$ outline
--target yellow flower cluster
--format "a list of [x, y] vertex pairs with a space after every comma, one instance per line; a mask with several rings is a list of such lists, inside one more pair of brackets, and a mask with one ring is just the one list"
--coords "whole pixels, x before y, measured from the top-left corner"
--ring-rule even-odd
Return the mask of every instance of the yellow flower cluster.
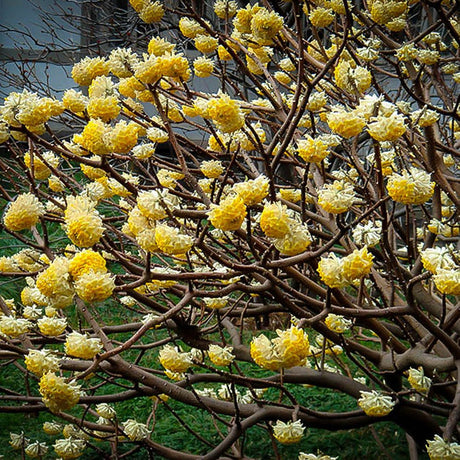
[[389, 414], [393, 409], [396, 403], [391, 397], [382, 394], [374, 390], [369, 392], [365, 391], [361, 391], [361, 398], [358, 399], [358, 404], [364, 411], [368, 416], [379, 417], [385, 416]]
[[156, 225], [155, 232], [155, 240], [159, 250], [167, 254], [171, 255], [184, 254], [190, 250], [193, 245], [193, 238], [185, 234], [180, 233], [179, 229], [164, 224]]
[[327, 115], [327, 122], [329, 126], [332, 131], [347, 139], [360, 134], [366, 124], [366, 120], [355, 111], [338, 110], [334, 110]]
[[87, 106], [87, 112], [91, 118], [97, 118], [101, 120], [106, 123], [116, 118], [119, 114], [121, 109], [118, 103], [118, 98], [112, 95], [111, 96], [99, 97], [91, 97], [89, 102]]
[[58, 456], [64, 460], [68, 460], [75, 459], [81, 456], [85, 447], [85, 441], [71, 437], [71, 438], [60, 439], [55, 442], [53, 446], [55, 451]]
[[227, 366], [234, 360], [235, 356], [232, 354], [233, 348], [228, 346], [220, 347], [219, 345], [211, 344], [208, 350], [208, 356], [212, 363], [218, 366]]
[[59, 158], [49, 151], [42, 153], [43, 160], [34, 154], [32, 158], [29, 151], [24, 156], [24, 162], [28, 169], [32, 171], [35, 179], [39, 180], [43, 180], [48, 178], [51, 174], [51, 170], [48, 166], [56, 169], [59, 164]]
[[236, 1], [232, 0], [216, 0], [214, 4], [214, 11], [217, 16], [221, 19], [228, 19], [233, 17], [236, 13], [238, 9], [238, 5]]
[[89, 86], [94, 78], [98, 76], [104, 75], [108, 74], [110, 69], [108, 62], [104, 58], [100, 57], [90, 58], [91, 57], [86, 57], [78, 63], [73, 66], [72, 71], [72, 77], [76, 83], [82, 86]]
[[69, 383], [65, 382], [64, 378], [60, 377], [50, 371], [42, 376], [39, 383], [39, 390], [44, 403], [54, 414], [62, 411], [69, 410], [77, 404], [80, 398], [80, 386], [73, 381]]
[[283, 237], [278, 239], [274, 239], [274, 245], [280, 252], [282, 254], [289, 256], [293, 256], [304, 252], [312, 242], [312, 237], [306, 225], [293, 221], [289, 222], [289, 232]]
[[203, 56], [196, 58], [193, 64], [194, 66], [195, 75], [198, 77], [203, 78], [209, 77], [212, 73], [214, 69], [214, 62], [210, 59]]
[[216, 125], [219, 130], [225, 133], [230, 133], [242, 128], [245, 122], [244, 116], [237, 101], [231, 99], [229, 95], [221, 93], [218, 97], [210, 99], [208, 103], [208, 112], [209, 116]]
[[45, 212], [44, 206], [40, 202], [36, 196], [31, 193], [27, 193], [16, 196], [17, 197], [7, 208], [3, 218], [3, 222], [6, 228], [11, 231], [19, 231], [31, 228], [37, 224], [41, 216], [43, 216]]
[[208, 178], [212, 178], [213, 179], [217, 178], [223, 173], [224, 169], [224, 168], [221, 162], [217, 160], [210, 160], [206, 161], [203, 161], [200, 166], [200, 169], [203, 174]]
[[42, 294], [48, 298], [54, 308], [64, 308], [72, 303], [74, 292], [69, 278], [69, 269], [70, 261], [65, 257], [56, 257], [50, 265], [42, 272], [38, 276], [36, 280], [36, 286]]
[[330, 153], [329, 149], [329, 145], [320, 138], [313, 138], [308, 135], [303, 139], [299, 139], [297, 142], [297, 151], [299, 155], [303, 160], [307, 162], [320, 163]]
[[131, 441], [141, 441], [147, 437], [150, 432], [146, 424], [140, 423], [133, 419], [128, 419], [123, 425], [123, 429], [126, 434]]
[[130, 152], [133, 147], [137, 144], [140, 127], [138, 124], [132, 122], [128, 123], [124, 121], [119, 121], [115, 126], [107, 131], [104, 140], [106, 144], [112, 152], [124, 154]]
[[451, 269], [455, 268], [455, 263], [453, 258], [449, 249], [445, 247], [436, 247], [432, 248], [428, 248], [420, 252], [421, 258], [424, 268], [434, 274], [437, 274], [438, 269]]
[[410, 171], [404, 171], [400, 174], [395, 173], [390, 176], [388, 180], [387, 187], [388, 193], [393, 200], [407, 205], [411, 204], [415, 205], [424, 203], [430, 199], [434, 192], [434, 187], [435, 183], [430, 180], [431, 175], [422, 169], [414, 168], [410, 168]]
[[280, 239], [284, 237], [289, 233], [291, 226], [291, 220], [288, 214], [286, 206], [278, 202], [274, 203], [269, 203], [265, 205], [260, 218], [260, 227], [267, 237]]
[[160, 362], [164, 368], [171, 372], [178, 373], [182, 373], [186, 372], [193, 363], [189, 353], [182, 352], [176, 347], [170, 345], [166, 345], [159, 351], [159, 358]]
[[50, 372], [57, 372], [59, 369], [59, 360], [55, 352], [51, 350], [44, 349], [40, 350], [30, 350], [25, 359], [25, 363], [28, 370], [29, 371], [40, 377], [44, 374]]
[[299, 442], [302, 438], [304, 433], [305, 428], [302, 424], [300, 420], [294, 421], [296, 422], [291, 421], [285, 422], [278, 420], [273, 427], [273, 435], [280, 443], [285, 444], [291, 444]]
[[64, 96], [63, 94], [62, 102], [65, 108], [76, 114], [82, 114], [85, 110], [89, 101], [87, 97], [82, 94], [81, 91], [77, 91], [73, 89], [65, 90]]
[[442, 437], [436, 434], [433, 440], [427, 441], [426, 447], [430, 460], [456, 460], [460, 459], [460, 446], [458, 443], [445, 441]]
[[433, 279], [437, 289], [443, 294], [450, 295], [460, 295], [460, 269], [456, 268], [450, 269], [438, 269], [433, 277]]
[[51, 337], [55, 337], [61, 335], [65, 330], [67, 326], [67, 322], [66, 318], [52, 317], [48, 317], [46, 316], [39, 319], [37, 323], [39, 329], [42, 334]]
[[64, 218], [65, 224], [64, 228], [70, 240], [76, 245], [83, 248], [90, 247], [99, 242], [104, 230], [101, 217], [95, 207], [96, 204], [88, 198], [81, 196], [67, 197], [67, 207], [64, 214]]
[[389, 116], [380, 116], [371, 119], [371, 123], [368, 124], [368, 131], [371, 137], [380, 142], [389, 141], [394, 142], [406, 132], [406, 128], [403, 115], [393, 111]]
[[106, 260], [98, 253], [92, 250], [84, 250], [75, 254], [75, 255], [70, 262], [69, 267], [69, 272], [73, 279], [78, 279], [82, 275], [91, 271], [104, 273], [107, 271], [106, 266]]
[[105, 136], [108, 132], [108, 126], [100, 120], [95, 119], [88, 122], [80, 135], [75, 136], [75, 141], [80, 145], [86, 150], [96, 155], [106, 155], [109, 153], [109, 149], [105, 141]]
[[317, 270], [323, 282], [331, 288], [342, 288], [368, 275], [373, 265], [373, 256], [367, 250], [367, 246], [355, 251], [342, 259], [340, 259], [333, 253], [326, 257], [322, 257], [319, 262]]
[[163, 17], [165, 12], [164, 7], [161, 2], [157, 1], [153, 2], [149, 0], [147, 0], [142, 7], [138, 13], [141, 20], [148, 24], [161, 21]]
[[108, 273], [95, 272], [91, 270], [91, 271], [82, 274], [75, 282], [75, 290], [78, 296], [83, 300], [87, 302], [101, 302], [111, 296], [115, 287], [114, 278]]
[[181, 32], [185, 37], [193, 39], [198, 35], [206, 35], [206, 30], [196, 21], [192, 19], [186, 17], [182, 17], [179, 22], [179, 28]]
[[348, 319], [343, 316], [330, 313], [326, 316], [325, 322], [326, 326], [332, 331], [338, 333], [343, 333], [349, 329], [352, 325], [352, 321]]
[[418, 369], [410, 368], [409, 369], [408, 381], [412, 388], [421, 393], [426, 394], [428, 393], [431, 386], [432, 382], [430, 378], [424, 375], [424, 371], [423, 367], [419, 367]]
[[239, 195], [229, 195], [217, 205], [215, 205], [208, 213], [209, 219], [214, 227], [226, 231], [231, 231], [238, 230], [241, 226], [246, 216], [246, 207], [242, 199]]
[[184, 174], [177, 171], [173, 171], [165, 169], [160, 169], [157, 173], [157, 177], [159, 182], [162, 186], [167, 188], [174, 189], [177, 185], [177, 180], [183, 179], [185, 177]]
[[283, 331], [277, 330], [278, 337], [271, 340], [264, 335], [260, 335], [252, 340], [250, 347], [251, 356], [260, 367], [270, 370], [277, 371], [283, 368], [289, 368], [300, 365], [304, 362], [310, 351], [310, 346], [307, 334], [302, 330], [292, 325], [291, 328]]
[[197, 35], [194, 42], [195, 46], [197, 50], [204, 54], [208, 54], [212, 53], [217, 49], [218, 45], [218, 39], [207, 35]]
[[68, 335], [65, 344], [65, 353], [70, 356], [85, 359], [93, 359], [96, 354], [102, 350], [102, 344], [99, 338], [90, 338], [85, 334], [81, 334], [75, 331]]
[[252, 16], [250, 26], [253, 39], [260, 45], [270, 45], [283, 26], [283, 18], [274, 11], [269, 11], [264, 8], [259, 8]]
[[16, 338], [23, 334], [28, 332], [32, 327], [32, 323], [24, 318], [15, 318], [14, 316], [10, 316], [2, 315], [0, 318], [0, 332], [5, 335], [12, 338]]
[[247, 181], [234, 184], [233, 189], [242, 199], [246, 206], [252, 206], [259, 203], [267, 196], [269, 188], [269, 181], [267, 177], [263, 175], [259, 175], [256, 179], [247, 180]]
[[340, 214], [349, 210], [356, 201], [356, 197], [352, 183], [342, 180], [336, 180], [331, 183], [325, 184], [318, 192], [318, 204], [327, 212], [334, 214]]

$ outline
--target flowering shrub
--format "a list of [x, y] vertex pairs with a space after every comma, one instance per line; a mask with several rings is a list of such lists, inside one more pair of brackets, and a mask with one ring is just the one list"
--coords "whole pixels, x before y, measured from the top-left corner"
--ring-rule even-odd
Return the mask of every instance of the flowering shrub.
[[[44, 429], [50, 436], [61, 432], [58, 418], [69, 422], [53, 449], [60, 458], [77, 458], [98, 439], [111, 444], [113, 456], [121, 444], [131, 443], [167, 458], [183, 458], [184, 453], [155, 441], [155, 410], [172, 402], [205, 412], [228, 431], [208, 442], [195, 433], [205, 458], [245, 457], [243, 435], [258, 424], [273, 443], [294, 444], [309, 436], [305, 427], [346, 430], [374, 424], [380, 416], [400, 426], [433, 458], [458, 458], [458, 364], [460, 356], [458, 298], [460, 291], [457, 154], [460, 137], [458, 102], [460, 25], [453, 1], [369, 1], [366, 8], [344, 1], [267, 2], [240, 7], [234, 0], [217, 0], [208, 19], [191, 6], [171, 7], [160, 1], [130, 0], [134, 21], [143, 21], [148, 41], [133, 49], [120, 46], [106, 55], [85, 57], [73, 65], [71, 74], [76, 86], [53, 96], [25, 90], [8, 94], [0, 108], [0, 141], [7, 155], [1, 155], [1, 236], [16, 242], [0, 253], [0, 280], [14, 281], [14, 299], [0, 293], [0, 359], [4, 368], [24, 372], [24, 388], [10, 388], [0, 399], [0, 411], [50, 410], [55, 420]], [[354, 408], [335, 417], [296, 396], [290, 385], [300, 385], [306, 397], [311, 386], [340, 392], [355, 400]], [[118, 420], [116, 406], [121, 400], [152, 397], [152, 412], [143, 419]], [[31, 457], [42, 457], [51, 447], [13, 432], [10, 444]], [[70, 136], [52, 130], [60, 124], [72, 127]], [[430, 23], [428, 31], [409, 19], [421, 17]], [[331, 458], [327, 455], [299, 452], [299, 458]], [[253, 331], [263, 323], [267, 331]]]

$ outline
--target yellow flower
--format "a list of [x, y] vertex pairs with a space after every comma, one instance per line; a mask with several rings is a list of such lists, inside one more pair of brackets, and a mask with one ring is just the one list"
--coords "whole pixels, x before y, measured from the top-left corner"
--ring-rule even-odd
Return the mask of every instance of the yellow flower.
[[425, 376], [423, 367], [420, 366], [419, 369], [409, 368], [409, 372], [408, 381], [412, 388], [416, 389], [415, 390], [424, 394], [428, 393], [431, 386], [432, 382], [430, 378]]
[[187, 81], [190, 77], [191, 72], [189, 66], [188, 61], [182, 54], [172, 53], [166, 53], [156, 58], [156, 66], [158, 70], [160, 76], [166, 77], [170, 77], [179, 82], [182, 81]]
[[6, 228], [11, 231], [19, 231], [31, 228], [37, 224], [40, 218], [45, 212], [44, 206], [40, 202], [36, 196], [30, 193], [26, 193], [17, 196], [17, 197], [7, 208], [3, 218], [3, 222]]
[[71, 304], [74, 292], [69, 280], [69, 260], [64, 257], [56, 257], [46, 270], [39, 274], [36, 280], [36, 285], [40, 292], [50, 300], [56, 308], [63, 308]]
[[231, 133], [243, 127], [245, 122], [244, 116], [237, 102], [237, 101], [231, 99], [229, 95], [221, 93], [218, 97], [210, 99], [207, 105], [209, 116], [216, 125], [219, 130], [225, 133]]
[[433, 277], [433, 279], [437, 289], [443, 294], [452, 295], [460, 295], [460, 270], [457, 268], [453, 268], [451, 269], [438, 269], [436, 273]]
[[160, 169], [157, 173], [157, 177], [160, 184], [164, 187], [174, 189], [177, 185], [177, 180], [183, 179], [185, 177], [183, 173], [178, 172], [165, 169]]
[[388, 193], [393, 200], [405, 204], [422, 204], [430, 199], [434, 192], [434, 187], [435, 183], [430, 181], [430, 174], [421, 169], [413, 168], [408, 171], [404, 171], [400, 174], [393, 173], [388, 180], [387, 187]]
[[216, 0], [214, 4], [214, 11], [217, 16], [221, 19], [228, 19], [233, 17], [236, 13], [238, 9], [238, 4], [233, 0]]
[[166, 190], [162, 189], [140, 192], [137, 198], [137, 205], [142, 215], [149, 219], [158, 220], [165, 218], [168, 215], [167, 210], [173, 208], [177, 203], [177, 199]]
[[111, 420], [115, 418], [117, 413], [115, 409], [110, 405], [106, 403], [101, 403], [96, 405], [96, 411], [98, 415], [108, 420]]
[[217, 160], [211, 160], [207, 161], [203, 161], [200, 166], [200, 169], [203, 174], [208, 178], [217, 178], [221, 175], [224, 170], [224, 168], [221, 162]]
[[290, 222], [291, 220], [288, 215], [286, 206], [278, 202], [274, 203], [270, 203], [265, 205], [260, 218], [260, 227], [268, 238], [282, 238], [290, 232]]
[[223, 61], [230, 61], [234, 58], [232, 56], [223, 45], [219, 45], [217, 50], [219, 59]]
[[91, 118], [100, 118], [104, 123], [116, 118], [119, 114], [121, 109], [118, 103], [118, 98], [114, 96], [109, 96], [105, 97], [99, 97], [91, 98], [88, 104], [87, 109], [88, 113]]
[[241, 226], [246, 216], [246, 207], [243, 201], [239, 195], [230, 195], [221, 201], [219, 205], [215, 205], [208, 213], [209, 219], [214, 227], [218, 228], [225, 231], [229, 231], [238, 230]]
[[[77, 141], [83, 148], [94, 154], [99, 155], [105, 155], [109, 153], [109, 149], [105, 141], [105, 136], [108, 131], [108, 126], [100, 120], [90, 120], [85, 127]], [[83, 170], [84, 165], [81, 165]]]
[[247, 180], [247, 181], [234, 184], [233, 189], [243, 200], [244, 204], [247, 206], [252, 206], [259, 203], [267, 196], [269, 189], [269, 181], [267, 177], [263, 175], [259, 175], [256, 179]]
[[325, 322], [326, 326], [332, 331], [338, 333], [343, 333], [349, 329], [352, 325], [352, 321], [348, 319], [343, 316], [330, 313], [326, 316]]
[[32, 443], [31, 443], [26, 446], [24, 451], [27, 456], [33, 458], [42, 458], [47, 454], [48, 450], [48, 446], [43, 442], [36, 441]]
[[68, 460], [75, 459], [81, 456], [83, 452], [85, 445], [85, 441], [80, 439], [70, 438], [66, 438], [64, 439], [60, 439], [55, 442], [53, 446], [55, 451], [58, 456], [64, 460]]
[[283, 18], [274, 11], [269, 11], [264, 8], [260, 8], [252, 17], [250, 25], [253, 37], [256, 42], [262, 45], [268, 45], [272, 43], [272, 39], [279, 33], [283, 26]]
[[252, 340], [250, 346], [250, 353], [256, 364], [263, 368], [270, 370], [277, 371], [282, 368], [288, 368], [301, 365], [310, 352], [310, 346], [308, 338], [304, 331], [293, 326], [289, 329], [283, 331], [277, 330], [278, 337], [271, 340], [262, 334]]
[[169, 255], [180, 254], [184, 254], [192, 248], [193, 244], [193, 238], [185, 234], [181, 234], [177, 228], [168, 226], [167, 224], [156, 225], [155, 234], [155, 240], [159, 250]]
[[302, 424], [300, 420], [294, 421], [296, 422], [289, 421], [286, 423], [278, 420], [273, 427], [273, 435], [280, 443], [285, 444], [291, 444], [299, 442], [302, 438], [304, 433], [305, 428]]
[[440, 115], [437, 111], [429, 109], [421, 109], [411, 113], [411, 117], [412, 121], [418, 124], [418, 126], [423, 127], [429, 126], [437, 122], [440, 117]]
[[434, 274], [436, 274], [438, 269], [452, 269], [455, 267], [455, 263], [448, 248], [444, 247], [436, 247], [434, 248], [428, 248], [420, 252], [421, 258], [424, 268]]
[[288, 233], [282, 238], [274, 240], [274, 246], [279, 250], [281, 254], [292, 256], [299, 254], [305, 251], [311, 243], [312, 239], [307, 227], [303, 224], [295, 222], [290, 224], [290, 228]]
[[52, 337], [61, 335], [65, 330], [67, 326], [67, 321], [65, 318], [51, 317], [45, 317], [40, 318], [37, 322], [38, 327], [41, 333], [44, 335]]
[[96, 354], [102, 350], [102, 344], [99, 338], [90, 338], [86, 335], [74, 331], [68, 335], [65, 344], [65, 352], [67, 355], [83, 359], [93, 359]]
[[434, 435], [434, 439], [427, 441], [426, 447], [430, 460], [458, 460], [460, 457], [460, 445], [455, 442], [448, 442], [446, 441], [438, 435]]
[[69, 273], [74, 279], [78, 279], [81, 275], [90, 271], [105, 273], [107, 271], [106, 266], [106, 262], [104, 258], [98, 253], [94, 251], [90, 250], [85, 250], [76, 254], [70, 262], [69, 269]]
[[320, 110], [327, 104], [328, 100], [327, 94], [325, 92], [321, 91], [316, 91], [311, 94], [308, 101], [306, 108], [310, 111], [316, 112]]
[[380, 417], [388, 415], [393, 409], [396, 403], [390, 396], [386, 396], [374, 390], [369, 392], [365, 391], [360, 391], [362, 397], [358, 400], [358, 404], [364, 411], [368, 416]]
[[148, 24], [161, 21], [164, 15], [164, 8], [162, 4], [158, 1], [153, 2], [148, 0], [144, 5], [139, 12], [139, 16], [141, 20]]
[[435, 64], [439, 61], [440, 57], [439, 51], [433, 50], [422, 49], [417, 51], [417, 58], [422, 64], [431, 65]]
[[115, 285], [114, 279], [110, 273], [103, 273], [91, 271], [83, 274], [75, 281], [75, 290], [78, 296], [83, 300], [87, 302], [100, 302], [105, 300], [112, 295]]
[[72, 77], [76, 83], [82, 86], [88, 86], [96, 76], [107, 75], [109, 72], [109, 65], [105, 58], [99, 57], [92, 58], [86, 57], [78, 63], [73, 66], [72, 71]]
[[156, 56], [160, 56], [164, 54], [173, 52], [176, 45], [167, 41], [164, 37], [154, 36], [150, 41], [148, 45], [148, 53]]
[[317, 270], [322, 280], [325, 284], [331, 288], [341, 288], [347, 285], [348, 281], [344, 278], [343, 269], [343, 259], [339, 259], [336, 255], [332, 253], [327, 257], [322, 257], [319, 262]]
[[389, 22], [406, 11], [407, 7], [407, 2], [403, 1], [398, 1], [376, 0], [371, 3], [370, 11], [372, 20], [379, 24], [385, 24]]
[[89, 199], [81, 196], [75, 197], [68, 197], [67, 201], [68, 205], [64, 215], [65, 224], [64, 228], [70, 240], [76, 245], [80, 247], [91, 247], [99, 241], [104, 232], [104, 228], [102, 224], [102, 220], [97, 210], [95, 210], [95, 203]]
[[214, 62], [210, 59], [207, 58], [203, 56], [196, 58], [194, 62], [194, 67], [195, 75], [198, 77], [204, 78], [209, 77], [212, 73], [214, 69]]
[[172, 372], [177, 373], [183, 373], [187, 371], [192, 364], [193, 364], [189, 353], [182, 352], [176, 347], [170, 345], [166, 345], [159, 351], [159, 358], [160, 362], [164, 368]]
[[219, 345], [211, 344], [208, 350], [208, 355], [212, 363], [218, 366], [228, 366], [234, 360], [235, 356], [232, 354], [233, 348], [228, 346], [220, 347]]
[[0, 318], [0, 332], [12, 338], [16, 338], [23, 334], [27, 333], [32, 327], [32, 323], [24, 318], [17, 318], [10, 316], [2, 315]]
[[63, 428], [61, 424], [54, 422], [44, 422], [43, 425], [43, 430], [46, 434], [51, 435], [56, 435], [62, 432], [62, 428]]
[[214, 297], [216, 298], [207, 297], [203, 298], [203, 302], [205, 303], [206, 307], [213, 309], [220, 309], [225, 307], [228, 303], [228, 296], [223, 296], [225, 297]]
[[305, 139], [299, 139], [297, 142], [297, 151], [299, 155], [303, 160], [307, 162], [320, 163], [330, 152], [328, 149], [329, 145], [320, 138], [315, 139], [308, 135], [306, 135]]
[[88, 102], [88, 98], [79, 91], [73, 89], [65, 90], [62, 100], [62, 104], [63, 102], [65, 108], [76, 114], [82, 113], [86, 109]]
[[182, 17], [179, 22], [179, 28], [181, 32], [185, 37], [193, 39], [198, 35], [206, 35], [206, 30], [196, 21], [192, 19], [186, 17]]
[[361, 132], [364, 127], [367, 121], [362, 117], [355, 111], [348, 112], [344, 110], [335, 110], [337, 111], [330, 112], [327, 116], [327, 122], [329, 126], [332, 131], [347, 139], [357, 135]]
[[51, 372], [42, 375], [39, 384], [39, 391], [46, 406], [54, 413], [68, 410], [74, 407], [78, 402], [80, 398], [80, 386], [73, 381], [66, 383], [64, 379]]
[[336, 180], [329, 184], [325, 184], [318, 192], [318, 204], [326, 211], [333, 214], [340, 214], [349, 210], [356, 200], [354, 189], [351, 183], [341, 180]]
[[127, 153], [137, 144], [139, 130], [140, 126], [133, 122], [127, 123], [124, 121], [119, 121], [113, 128], [108, 131], [106, 135], [105, 142], [109, 147], [111, 151], [122, 154]]
[[[314, 27], [321, 28], [329, 26], [331, 24], [335, 17], [334, 13], [331, 9], [322, 7], [316, 7], [310, 11], [309, 15], [309, 19], [311, 23]], [[304, 4], [304, 12], [308, 13], [306, 6]]]
[[194, 42], [195, 46], [197, 50], [204, 54], [208, 54], [213, 52], [217, 49], [218, 45], [218, 39], [207, 35], [197, 35]]
[[128, 419], [123, 425], [123, 429], [126, 434], [131, 441], [141, 441], [146, 438], [147, 438], [150, 432], [146, 424], [140, 423], [133, 419]]
[[387, 116], [381, 116], [371, 119], [373, 121], [368, 124], [368, 131], [372, 138], [380, 142], [389, 141], [394, 142], [406, 132], [406, 128], [403, 115], [394, 112]]
[[44, 374], [50, 372], [57, 372], [59, 369], [59, 359], [56, 354], [53, 350], [41, 349], [43, 350], [30, 350], [25, 359], [25, 363], [28, 370], [36, 375], [40, 377]]
[[373, 265], [373, 258], [372, 254], [368, 253], [367, 248], [368, 247], [364, 247], [359, 250], [357, 249], [347, 256], [342, 259], [342, 270], [343, 276], [347, 281], [351, 282], [355, 280], [359, 279], [369, 274]]

